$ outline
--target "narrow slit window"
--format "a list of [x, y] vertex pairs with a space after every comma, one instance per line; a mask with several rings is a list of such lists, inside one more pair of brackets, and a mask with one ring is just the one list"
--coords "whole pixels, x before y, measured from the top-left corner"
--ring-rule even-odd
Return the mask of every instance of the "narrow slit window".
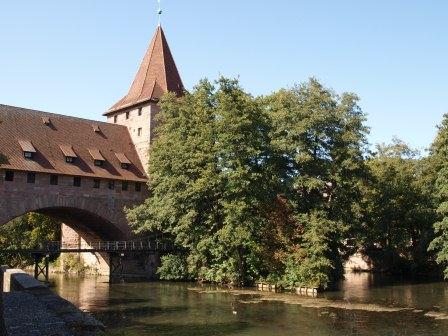
[[138, 136], [141, 136], [142, 134], [142, 128], [138, 128]]

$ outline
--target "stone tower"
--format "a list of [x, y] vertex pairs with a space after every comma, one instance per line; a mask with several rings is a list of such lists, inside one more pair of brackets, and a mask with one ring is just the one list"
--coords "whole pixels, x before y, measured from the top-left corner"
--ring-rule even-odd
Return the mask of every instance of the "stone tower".
[[157, 103], [162, 95], [168, 92], [174, 92], [177, 96], [181, 96], [184, 91], [184, 87], [172, 55], [163, 30], [161, 26], [158, 27], [127, 95], [120, 100], [105, 113], [108, 122], [127, 126], [133, 143], [136, 149], [143, 166], [147, 169], [149, 150], [150, 144], [153, 140], [154, 118], [158, 111]]

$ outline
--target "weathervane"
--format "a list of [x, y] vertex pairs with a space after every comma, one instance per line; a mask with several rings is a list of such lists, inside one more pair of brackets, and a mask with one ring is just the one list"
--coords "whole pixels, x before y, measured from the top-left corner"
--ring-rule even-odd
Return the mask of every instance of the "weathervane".
[[161, 6], [161, 0], [157, 0], [158, 4], [158, 12], [157, 10], [158, 18], [158, 26], [162, 25], [161, 24], [161, 16], [163, 12]]

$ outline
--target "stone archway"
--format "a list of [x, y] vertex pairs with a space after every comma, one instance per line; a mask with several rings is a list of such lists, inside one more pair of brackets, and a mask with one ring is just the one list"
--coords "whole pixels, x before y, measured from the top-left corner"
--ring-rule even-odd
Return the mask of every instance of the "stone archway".
[[49, 194], [36, 197], [20, 197], [20, 200], [15, 197], [7, 197], [0, 199], [0, 225], [5, 224], [13, 219], [30, 212], [35, 212], [47, 215], [67, 224], [75, 229], [79, 227], [90, 229], [103, 239], [108, 240], [124, 240], [132, 238], [132, 232], [127, 224], [123, 209], [125, 205], [119, 204], [118, 208], [104, 206], [103, 202], [93, 198], [83, 196], [71, 197]]

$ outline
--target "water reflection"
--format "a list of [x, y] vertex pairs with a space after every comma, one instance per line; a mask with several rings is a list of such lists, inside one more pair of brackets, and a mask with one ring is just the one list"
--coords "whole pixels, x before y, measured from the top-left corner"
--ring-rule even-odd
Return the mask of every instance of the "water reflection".
[[[309, 304], [320, 302], [315, 308], [308, 308], [303, 305], [260, 299], [260, 295], [255, 292], [233, 292], [227, 293], [217, 290], [203, 290], [194, 284], [170, 283], [157, 282], [145, 283], [107, 284], [107, 278], [96, 277], [72, 278], [58, 275], [54, 279], [58, 293], [83, 309], [88, 310], [109, 327], [110, 335], [174, 335], [178, 336], [203, 335], [246, 335], [250, 336], [279, 335], [425, 335], [448, 335], [448, 320], [437, 320], [424, 314], [428, 312], [437, 312], [448, 313], [448, 283], [438, 282], [413, 284], [368, 274], [350, 274], [341, 286], [341, 292], [324, 293], [324, 299], [306, 299]], [[372, 311], [360, 309], [339, 309], [329, 303], [348, 302], [363, 304], [373, 304], [381, 306], [407, 308], [399, 311]], [[296, 297], [292, 294], [281, 294], [285, 298]], [[190, 290], [193, 286], [198, 290]]]

